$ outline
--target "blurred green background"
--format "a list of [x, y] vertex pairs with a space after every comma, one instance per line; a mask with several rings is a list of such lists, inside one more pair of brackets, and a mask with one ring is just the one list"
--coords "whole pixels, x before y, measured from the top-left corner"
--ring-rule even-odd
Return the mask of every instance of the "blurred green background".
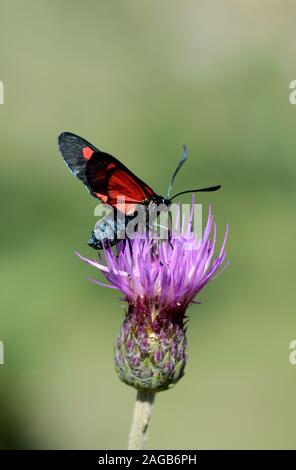
[[119, 381], [113, 367], [113, 344], [124, 314], [118, 293], [90, 284], [88, 275], [101, 277], [74, 255], [76, 250], [89, 257], [96, 253], [85, 245], [95, 220], [93, 213], [96, 202], [66, 168], [57, 150], [57, 134], [66, 130], [80, 134], [100, 148], [117, 156], [159, 193], [165, 191], [184, 142], [189, 146], [189, 160], [178, 177], [174, 190], [217, 184], [224, 185], [219, 193], [199, 195], [199, 202], [213, 205], [220, 243], [227, 222], [231, 223], [227, 257], [232, 261], [227, 271], [200, 294], [202, 304], [190, 307], [189, 358], [185, 377], [176, 387], [157, 396], [147, 447], [163, 449], [295, 448], [296, 392], [296, 367], [289, 364], [289, 341], [296, 339], [295, 288], [295, 236], [296, 106], [289, 104], [289, 83], [296, 78], [295, 55], [295, 1], [256, 2], [173, 0], [152, 1], [0, 0], [0, 76], [5, 88], [5, 103], [0, 106], [1, 192], [1, 284], [0, 338], [5, 344], [5, 364], [0, 366], [0, 448], [63, 449], [125, 448], [136, 392]]

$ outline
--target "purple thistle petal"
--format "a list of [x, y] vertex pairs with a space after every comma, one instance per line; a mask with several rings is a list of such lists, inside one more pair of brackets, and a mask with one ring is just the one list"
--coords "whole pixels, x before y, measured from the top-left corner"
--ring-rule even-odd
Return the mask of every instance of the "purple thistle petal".
[[105, 287], [113, 289], [119, 289], [116, 286], [100, 282], [101, 281], [97, 281], [91, 278], [87, 278], [93, 283], [99, 285], [103, 287]]
[[[128, 302], [135, 305], [139, 301], [147, 306], [149, 312], [152, 306], [157, 306], [158, 315], [169, 315], [169, 312], [180, 311], [184, 319], [185, 311], [189, 304], [195, 302], [194, 298], [208, 282], [222, 273], [229, 263], [224, 263], [226, 255], [225, 248], [228, 236], [228, 224], [227, 226], [221, 247], [218, 256], [214, 258], [216, 243], [216, 225], [213, 221], [213, 217], [211, 207], [209, 207], [207, 220], [202, 239], [198, 240], [196, 235], [191, 230], [194, 214], [194, 199], [193, 197], [190, 213], [189, 221], [186, 222], [184, 215], [180, 220], [181, 213], [179, 205], [177, 211], [171, 240], [165, 240], [142, 238], [138, 233], [130, 242], [120, 241], [114, 250], [110, 246], [103, 249], [103, 256], [99, 253], [99, 262], [89, 260], [78, 253], [77, 254], [83, 261], [100, 270], [111, 285], [92, 280], [97, 284], [107, 287], [116, 289], [122, 292]], [[180, 233], [180, 222], [182, 227]]]

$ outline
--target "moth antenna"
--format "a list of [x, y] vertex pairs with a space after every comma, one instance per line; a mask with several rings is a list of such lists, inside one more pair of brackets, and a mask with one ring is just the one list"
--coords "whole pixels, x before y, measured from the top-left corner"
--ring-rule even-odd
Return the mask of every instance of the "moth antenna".
[[170, 200], [171, 201], [178, 196], [179, 196], [183, 194], [199, 192], [210, 192], [219, 190], [221, 187], [221, 185], [216, 185], [216, 186], [199, 189], [188, 190], [181, 192], [178, 193], [173, 196]]
[[170, 194], [172, 190], [173, 184], [176, 176], [182, 166], [185, 162], [187, 158], [187, 149], [185, 145], [183, 143], [182, 150], [182, 155], [180, 160], [176, 168], [172, 177], [168, 188], [167, 197], [169, 199]]

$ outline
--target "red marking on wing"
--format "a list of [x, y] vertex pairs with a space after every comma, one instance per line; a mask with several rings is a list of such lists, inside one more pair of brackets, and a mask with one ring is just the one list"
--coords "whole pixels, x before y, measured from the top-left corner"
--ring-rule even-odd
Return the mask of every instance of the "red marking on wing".
[[96, 192], [97, 193], [93, 193], [104, 203], [106, 203], [108, 199], [108, 196], [107, 195]]
[[106, 169], [107, 170], [109, 171], [110, 170], [114, 168], [116, 168], [116, 164], [113, 162], [109, 163], [108, 162]]
[[83, 155], [83, 157], [87, 160], [89, 160], [92, 155], [93, 155], [94, 151], [89, 147], [84, 147], [82, 151]]
[[126, 215], [133, 215], [137, 207], [137, 204], [135, 203], [131, 203], [119, 202], [118, 204], [114, 204], [113, 208], [114, 207], [116, 207], [117, 210]]
[[[147, 185], [131, 173], [122, 169], [115, 169], [110, 172], [110, 174], [107, 180], [107, 184], [108, 204], [117, 207], [122, 212], [126, 214], [130, 214], [134, 212], [136, 205], [143, 202], [153, 195], [155, 195], [154, 191]], [[126, 203], [118, 202], [118, 199], [123, 197], [126, 199]]]

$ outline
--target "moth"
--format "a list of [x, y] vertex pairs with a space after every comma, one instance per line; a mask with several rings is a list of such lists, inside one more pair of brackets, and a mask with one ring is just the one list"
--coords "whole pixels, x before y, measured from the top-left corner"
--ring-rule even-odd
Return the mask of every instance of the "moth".
[[159, 195], [146, 183], [139, 178], [115, 157], [98, 149], [91, 143], [79, 136], [69, 132], [63, 132], [58, 139], [59, 149], [66, 164], [72, 173], [83, 182], [91, 195], [113, 209], [113, 213], [108, 214], [97, 223], [88, 242], [90, 246], [97, 250], [114, 245], [125, 236], [127, 225], [134, 220], [140, 208], [144, 208], [149, 224], [156, 218], [159, 212], [157, 208], [162, 207], [165, 211], [171, 204], [173, 199], [182, 194], [206, 191], [215, 191], [220, 189], [221, 185], [200, 189], [188, 190], [178, 193], [171, 197], [170, 196], [174, 181], [177, 174], [187, 158], [187, 151], [184, 145], [182, 156], [172, 176], [166, 197]]

